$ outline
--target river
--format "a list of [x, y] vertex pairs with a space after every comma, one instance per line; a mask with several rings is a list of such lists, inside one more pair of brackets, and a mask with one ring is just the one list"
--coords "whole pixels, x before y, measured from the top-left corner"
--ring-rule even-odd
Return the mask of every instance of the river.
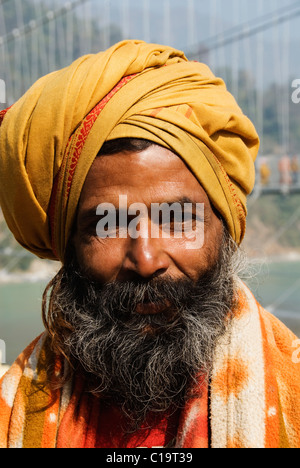
[[[41, 297], [47, 281], [43, 281], [11, 283], [7, 284], [0, 284], [0, 339], [4, 340], [6, 347], [6, 362], [10, 365], [20, 352], [38, 335], [44, 330], [41, 317]], [[255, 277], [245, 280], [261, 304], [277, 316], [300, 337], [300, 261], [292, 262], [276, 262], [269, 264], [260, 264], [255, 267]]]

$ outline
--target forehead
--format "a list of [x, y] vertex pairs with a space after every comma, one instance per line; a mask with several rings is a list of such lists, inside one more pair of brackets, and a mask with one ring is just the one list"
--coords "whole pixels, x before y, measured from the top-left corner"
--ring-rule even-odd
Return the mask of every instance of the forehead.
[[103, 198], [111, 200], [121, 194], [137, 199], [131, 201], [155, 202], [171, 200], [175, 197], [186, 197], [196, 202], [209, 203], [207, 195], [196, 178], [180, 157], [171, 151], [156, 145], [154, 145], [141, 152], [123, 152], [110, 155], [100, 156], [96, 158], [87, 176], [81, 196], [81, 203], [89, 204], [98, 201]]

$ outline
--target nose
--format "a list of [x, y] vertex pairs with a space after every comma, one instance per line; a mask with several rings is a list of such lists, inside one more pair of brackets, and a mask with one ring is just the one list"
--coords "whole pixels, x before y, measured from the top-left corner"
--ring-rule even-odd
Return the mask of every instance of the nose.
[[145, 238], [140, 237], [136, 239], [130, 239], [125, 256], [122, 269], [123, 275], [127, 278], [130, 276], [139, 276], [145, 278], [149, 278], [158, 276], [164, 273], [169, 269], [170, 263], [169, 257], [163, 249], [161, 242], [161, 239]]

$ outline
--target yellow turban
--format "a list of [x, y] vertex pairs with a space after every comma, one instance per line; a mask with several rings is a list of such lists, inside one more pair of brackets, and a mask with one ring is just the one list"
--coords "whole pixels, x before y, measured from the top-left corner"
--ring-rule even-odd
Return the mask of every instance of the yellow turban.
[[0, 131], [0, 203], [7, 223], [18, 242], [39, 257], [63, 260], [66, 247], [74, 221], [81, 192], [86, 176], [103, 143], [108, 140], [123, 137], [145, 138], [168, 148], [181, 156], [206, 191], [212, 203], [224, 218], [231, 234], [237, 243], [241, 242], [245, 230], [246, 208], [246, 198], [253, 188], [255, 175], [254, 162], [258, 151], [259, 141], [253, 125], [240, 109], [220, 78], [215, 77], [206, 65], [188, 61], [183, 53], [172, 48], [138, 41], [122, 41], [104, 52], [82, 57], [66, 68], [52, 73], [38, 80], [21, 99], [2, 115]]

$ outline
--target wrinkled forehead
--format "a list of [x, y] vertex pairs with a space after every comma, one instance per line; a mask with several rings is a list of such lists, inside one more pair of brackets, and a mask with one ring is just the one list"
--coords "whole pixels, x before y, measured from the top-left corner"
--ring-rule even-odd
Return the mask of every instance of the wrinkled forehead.
[[209, 203], [206, 193], [195, 176], [179, 155], [165, 148], [156, 145], [152, 145], [141, 151], [124, 151], [111, 154], [103, 154], [98, 156], [92, 165], [88, 174], [81, 194], [80, 205], [93, 202], [100, 198], [107, 198], [112, 199], [122, 194], [139, 200], [130, 200], [135, 201], [153, 202], [170, 201], [177, 198], [185, 198], [195, 202]]

